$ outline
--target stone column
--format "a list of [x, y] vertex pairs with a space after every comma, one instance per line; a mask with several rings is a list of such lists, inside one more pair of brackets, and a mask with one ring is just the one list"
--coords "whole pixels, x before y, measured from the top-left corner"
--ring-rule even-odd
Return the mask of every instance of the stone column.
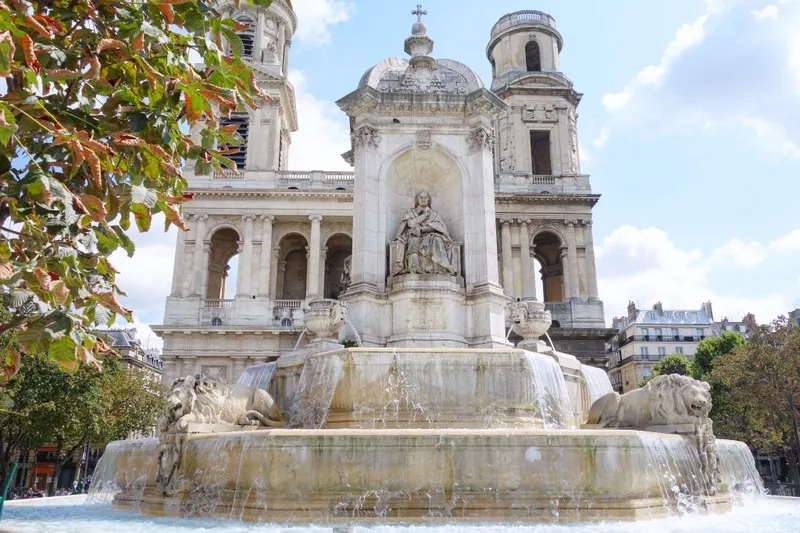
[[[178, 229], [177, 241], [174, 260], [172, 286], [170, 296], [175, 297], [182, 295], [183, 279], [184, 281], [186, 272], [183, 272], [185, 248], [186, 246], [186, 232], [182, 230]], [[187, 214], [185, 218], [189, 218]]]
[[278, 292], [278, 286], [279, 278], [281, 275], [281, 271], [279, 262], [280, 256], [280, 245], [275, 245], [272, 250], [272, 262], [270, 276], [270, 297], [273, 299], [280, 299], [280, 296]]
[[593, 241], [593, 231], [592, 227], [593, 221], [589, 220], [584, 220], [584, 240], [586, 248], [586, 252], [585, 257], [586, 261], [587, 283], [587, 289], [589, 298], [598, 298], [598, 292], [596, 266]]
[[319, 295], [323, 297], [325, 296], [326, 262], [327, 258], [328, 249], [326, 246], [322, 246], [320, 253], [320, 259], [319, 280], [318, 278]]
[[560, 249], [561, 264], [562, 268], [563, 301], [567, 301], [572, 291], [571, 289], [571, 285], [573, 281], [569, 273], [568, 260], [568, 247], [562, 246]]
[[570, 288], [569, 297], [576, 297], [580, 296], [580, 282], [578, 274], [576, 239], [575, 225], [576, 221], [572, 220], [565, 221], [567, 226], [568, 240], [567, 244], [568, 248], [568, 260], [570, 283]]
[[233, 366], [232, 370], [233, 374], [231, 377], [230, 383], [235, 384], [241, 375], [244, 371], [247, 365], [247, 357], [239, 356], [232, 357], [233, 362]]
[[501, 232], [502, 262], [503, 264], [503, 285], [506, 296], [514, 296], [513, 279], [512, 249], [511, 244], [510, 220], [501, 220]]
[[191, 292], [192, 295], [200, 295], [204, 292], [203, 279], [205, 275], [204, 266], [208, 263], [203, 261], [203, 248], [206, 232], [206, 222], [208, 218], [207, 214], [196, 215], [195, 233], [194, 238], [195, 246], [192, 267], [193, 271], [192, 274], [193, 284]]
[[[207, 299], [207, 290], [209, 271], [210, 248], [211, 248], [210, 242], [202, 242], [201, 277], [199, 294], [202, 300]], [[215, 296], [217, 299], [219, 296]]]
[[253, 238], [253, 228], [255, 216], [251, 215], [245, 215], [241, 218], [245, 221], [244, 238], [242, 245], [242, 252], [240, 257], [239, 266], [237, 296], [252, 297], [251, 287]]
[[522, 294], [522, 298], [536, 298], [536, 287], [534, 274], [533, 270], [534, 264], [531, 254], [530, 243], [530, 238], [528, 226], [529, 220], [520, 220], [520, 227], [521, 262], [522, 270], [522, 285], [523, 289]]
[[271, 276], [272, 242], [273, 224], [276, 218], [271, 215], [263, 215], [259, 218], [262, 220], [262, 243], [261, 252], [260, 271], [258, 275], [259, 282], [258, 291], [258, 296], [265, 298], [269, 296]]
[[169, 386], [174, 379], [178, 376], [177, 366], [177, 362], [176, 358], [168, 356], [161, 357], [163, 361], [162, 376], [162, 380], [161, 380], [163, 384]]
[[321, 227], [322, 215], [312, 215], [308, 218], [311, 222], [311, 228], [309, 258], [309, 266], [307, 280], [307, 284], [306, 299], [320, 296], [319, 284], [321, 251]]

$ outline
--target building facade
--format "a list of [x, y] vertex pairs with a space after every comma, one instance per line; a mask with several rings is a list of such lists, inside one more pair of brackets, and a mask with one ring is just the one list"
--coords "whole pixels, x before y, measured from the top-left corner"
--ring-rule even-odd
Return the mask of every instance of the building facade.
[[[598, 295], [591, 213], [600, 196], [592, 192], [589, 176], [580, 172], [576, 111], [581, 97], [558, 65], [563, 40], [549, 14], [524, 10], [501, 18], [491, 31], [487, 54], [494, 73], [490, 89], [462, 62], [432, 57], [433, 41], [428, 35], [421, 10], [404, 47], [411, 59], [391, 57], [368, 69], [353, 91], [337, 103], [350, 119], [352, 149], [342, 156], [355, 168], [352, 172], [289, 171], [288, 148], [297, 125], [294, 92], [286, 74], [297, 19], [288, 0], [275, 0], [268, 9], [222, 1], [216, 10], [250, 26], [242, 36], [247, 59], [256, 71], [256, 82], [273, 100], [260, 110], [232, 117], [247, 142], [235, 157], [240, 169], [197, 176], [187, 169], [186, 178], [195, 199], [184, 209], [190, 231], [178, 236], [172, 285], [163, 324], [152, 328], [164, 339], [164, 381], [195, 372], [233, 381], [250, 365], [272, 360], [294, 349], [302, 332], [304, 303], [315, 296], [347, 300], [352, 324], [343, 333], [346, 337], [356, 331], [367, 346], [406, 346], [422, 338], [441, 346], [490, 347], [505, 344], [504, 303], [515, 298], [539, 298], [554, 315], [550, 334], [556, 347], [594, 365], [605, 364], [605, 342], [614, 332], [605, 328], [603, 304]], [[398, 281], [398, 260], [404, 214], [417, 204], [422, 188], [446, 230], [445, 268], [448, 278]], [[229, 267], [234, 256], [239, 256], [235, 287]], [[420, 305], [428, 293], [437, 297], [437, 306]], [[537, 294], [537, 277], [544, 290]]]
[[698, 344], [701, 340], [716, 334], [711, 302], [703, 303], [699, 310], [664, 310], [660, 302], [656, 303], [651, 310], [639, 310], [634, 303], [629, 302], [627, 317], [614, 317], [613, 326], [619, 332], [611, 339], [609, 351], [608, 372], [613, 388], [618, 392], [624, 393], [637, 388], [642, 379], [649, 376], [653, 368], [667, 355], [680, 354], [692, 361]]

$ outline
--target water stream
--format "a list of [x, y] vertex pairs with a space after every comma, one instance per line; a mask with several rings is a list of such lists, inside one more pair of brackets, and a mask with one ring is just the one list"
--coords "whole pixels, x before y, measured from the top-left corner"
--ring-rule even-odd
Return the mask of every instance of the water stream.
[[349, 326], [355, 337], [358, 345], [360, 348], [362, 345], [362, 341], [360, 336], [353, 324], [348, 320], [346, 320], [345, 323], [346, 326]]
[[563, 373], [559, 365], [550, 357], [542, 354], [526, 351], [525, 356], [527, 369], [530, 375], [532, 391], [545, 429], [571, 428], [575, 426], [575, 422], [572, 418], [570, 406], [571, 402]]
[[248, 387], [269, 390], [269, 384], [276, 368], [276, 362], [271, 362], [254, 365], [246, 368], [238, 379], [236, 384]]
[[604, 370], [594, 367], [582, 364], [581, 369], [589, 399], [589, 406], [591, 406], [596, 400], [613, 391], [610, 380], [607, 374]]
[[344, 364], [343, 359], [338, 355], [330, 355], [322, 357], [309, 357], [305, 363], [294, 395], [294, 399], [288, 413], [287, 428], [319, 429], [324, 426], [333, 397], [343, 372]]

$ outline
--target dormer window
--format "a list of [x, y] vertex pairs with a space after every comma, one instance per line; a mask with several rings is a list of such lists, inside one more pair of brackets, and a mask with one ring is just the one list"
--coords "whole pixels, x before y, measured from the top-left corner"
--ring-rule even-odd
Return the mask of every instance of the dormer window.
[[243, 58], [253, 58], [254, 40], [256, 23], [252, 17], [245, 15], [240, 15], [235, 18], [236, 22], [242, 25], [247, 25], [248, 27], [236, 33], [242, 41], [243, 49]]
[[537, 72], [541, 71], [541, 58], [539, 44], [535, 41], [529, 41], [525, 48], [526, 62], [527, 72]]

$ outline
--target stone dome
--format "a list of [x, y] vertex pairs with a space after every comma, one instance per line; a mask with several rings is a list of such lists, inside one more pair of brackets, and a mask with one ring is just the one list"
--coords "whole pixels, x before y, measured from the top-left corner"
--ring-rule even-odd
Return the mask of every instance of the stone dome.
[[422, 89], [407, 80], [407, 75], [411, 66], [411, 61], [397, 57], [385, 59], [367, 70], [359, 82], [359, 89], [370, 87], [384, 93], [419, 93], [423, 92], [445, 94], [465, 95], [484, 88], [484, 84], [480, 79], [469, 67], [455, 60], [445, 59], [435, 60], [435, 67], [434, 74], [438, 78], [438, 82]]

